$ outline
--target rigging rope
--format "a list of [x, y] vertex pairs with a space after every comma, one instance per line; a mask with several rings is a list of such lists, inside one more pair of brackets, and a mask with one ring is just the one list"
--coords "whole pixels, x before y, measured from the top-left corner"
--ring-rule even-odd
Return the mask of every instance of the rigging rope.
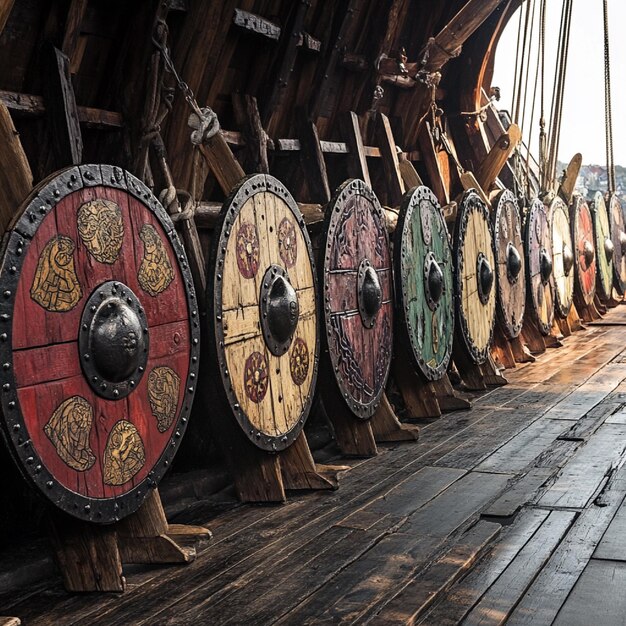
[[603, 0], [603, 7], [604, 29], [604, 67], [605, 89], [605, 123], [606, 145], [607, 176], [609, 193], [615, 192], [616, 187], [613, 142], [611, 91], [610, 62], [609, 32], [608, 15], [608, 0]]

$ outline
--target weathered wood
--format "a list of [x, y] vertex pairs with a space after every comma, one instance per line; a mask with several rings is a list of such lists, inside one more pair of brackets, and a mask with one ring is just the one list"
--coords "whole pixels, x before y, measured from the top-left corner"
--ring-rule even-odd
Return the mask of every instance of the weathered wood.
[[19, 626], [21, 625], [21, 621], [19, 618], [15, 617], [10, 617], [0, 616], [0, 626]]
[[512, 124], [507, 131], [496, 142], [492, 147], [490, 151], [477, 170], [476, 177], [481, 187], [485, 192], [489, 192], [509, 158], [521, 140], [522, 137], [521, 130], [517, 125]]
[[70, 592], [99, 591], [123, 592], [125, 588], [125, 579], [122, 574], [122, 563], [118, 547], [115, 529], [109, 526], [98, 526], [56, 514], [50, 520], [52, 542], [55, 553], [55, 557], [62, 575], [64, 587]]
[[[441, 410], [436, 395], [420, 378], [412, 367], [407, 367], [408, 354], [404, 350], [400, 351], [397, 348], [392, 365], [394, 378], [402, 396], [404, 403], [409, 414], [412, 418], [427, 417], [441, 417]], [[407, 359], [398, 356], [403, 353]]]
[[44, 87], [44, 99], [46, 103], [46, 114], [51, 130], [50, 138], [54, 157], [54, 164], [51, 169], [55, 169], [82, 162], [83, 144], [75, 96], [71, 80], [68, 57], [52, 45], [45, 45], [42, 50], [42, 64]]
[[464, 623], [470, 625], [490, 623], [495, 624], [503, 624], [517, 602], [523, 595], [569, 529], [575, 518], [575, 513], [566, 511], [553, 511], [531, 539], [518, 554], [494, 584], [465, 618]]
[[61, 50], [69, 58], [69, 68], [71, 74], [76, 74], [80, 64], [80, 59], [75, 57], [81, 30], [82, 23], [87, 9], [88, 0], [72, 0], [68, 11]]
[[449, 60], [459, 55], [463, 45], [467, 40], [504, 0], [469, 0], [435, 37], [428, 42], [426, 49], [427, 58], [426, 69], [430, 71], [439, 70]]
[[501, 526], [496, 523], [480, 521], [458, 540], [452, 547], [426, 568], [389, 601], [376, 616], [373, 623], [384, 624], [413, 623], [459, 578], [480, 558], [490, 544], [500, 533]]
[[317, 129], [314, 122], [309, 119], [304, 110], [300, 111], [298, 127], [300, 140], [300, 159], [311, 201], [318, 202], [325, 204], [330, 201], [331, 195], [325, 163], [321, 148]]
[[311, 4], [306, 0], [297, 0], [292, 6], [284, 28], [281, 34], [275, 67], [272, 69], [273, 79], [261, 104], [261, 115], [264, 126], [269, 127], [272, 116], [280, 106], [284, 97], [296, 59], [300, 34], [301, 34], [306, 14]]
[[379, 113], [376, 122], [376, 138], [380, 149], [386, 178], [388, 198], [391, 204], [396, 206], [400, 204], [403, 195], [405, 191], [405, 185], [400, 170], [398, 158], [398, 152], [389, 120], [383, 113]]
[[233, 23], [244, 30], [270, 40], [278, 41], [280, 39], [281, 29], [278, 25], [258, 15], [236, 8], [233, 17]]
[[285, 489], [296, 490], [333, 490], [338, 488], [337, 473], [351, 469], [347, 466], [334, 466], [316, 465], [314, 461], [304, 433], [302, 431], [293, 444], [283, 451], [280, 457], [280, 466]]
[[381, 442], [412, 441], [417, 441], [419, 438], [419, 427], [414, 425], [402, 424], [396, 415], [386, 395], [387, 394], [383, 394], [380, 405], [374, 414], [371, 419], [371, 428], [376, 441]]
[[347, 164], [349, 176], [363, 180], [371, 188], [371, 181], [359, 124], [358, 116], [352, 111], [347, 111], [339, 117], [342, 135], [346, 140], [346, 144], [348, 148], [348, 155]]
[[[482, 516], [495, 521], [501, 520], [505, 522], [509, 521], [519, 510], [533, 500], [536, 493], [549, 479], [556, 471], [554, 468], [533, 468], [512, 486], [501, 496], [493, 502], [482, 512]], [[500, 471], [504, 468], [497, 468]]]
[[551, 507], [549, 506], [584, 508], [592, 497], [600, 488], [608, 470], [612, 467], [617, 466], [622, 459], [624, 453], [623, 438], [626, 431], [626, 426], [619, 424], [605, 424], [599, 428], [597, 432], [589, 442], [579, 450], [572, 460], [566, 465], [556, 482], [548, 489], [538, 502], [540, 506]]
[[406, 153], [400, 152], [398, 155], [400, 173], [402, 177], [406, 189], [409, 190], [417, 186], [424, 185], [412, 162], [407, 157]]
[[31, 191], [33, 183], [33, 176], [17, 130], [5, 105], [0, 102], [0, 144], [4, 147], [0, 151], [0, 232], [3, 233], [19, 207]]
[[606, 506], [591, 506], [580, 515], [565, 538], [555, 551], [511, 614], [508, 623], [517, 626], [524, 624], [543, 624], [552, 623], [585, 568], [604, 532], [622, 502], [626, 488], [623, 473], [608, 491], [609, 500]]
[[224, 194], [228, 195], [241, 180], [245, 175], [244, 171], [237, 161], [222, 135], [219, 132], [209, 139], [206, 144], [199, 145], [199, 149], [201, 153], [218, 182]]
[[580, 153], [576, 153], [572, 158], [563, 174], [564, 174], [559, 187], [558, 193], [568, 206], [572, 199], [582, 163], [582, 156]]
[[2, 33], [8, 20], [10, 14], [14, 4], [15, 0], [2, 0], [0, 3], [0, 34]]
[[355, 418], [354, 414], [349, 410], [343, 401], [334, 394], [325, 395], [324, 404], [324, 410], [332, 424], [336, 442], [343, 456], [354, 457], [366, 457], [375, 456], [378, 452], [371, 425], [369, 420], [362, 420]]
[[525, 510], [523, 515], [518, 517], [512, 526], [506, 527], [489, 553], [461, 582], [456, 584], [444, 598], [418, 623], [422, 626], [454, 626], [459, 623], [471, 608], [493, 584], [537, 530], [549, 514], [548, 510]]
[[238, 125], [242, 128], [242, 136], [245, 142], [244, 154], [242, 158], [243, 168], [247, 173], [269, 173], [268, 156], [268, 138], [262, 126], [256, 98], [248, 95], [232, 94], [233, 106]]

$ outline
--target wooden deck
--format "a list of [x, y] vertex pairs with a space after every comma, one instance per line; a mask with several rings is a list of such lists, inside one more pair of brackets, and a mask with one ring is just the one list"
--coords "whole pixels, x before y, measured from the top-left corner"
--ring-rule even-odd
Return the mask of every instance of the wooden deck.
[[188, 566], [128, 570], [128, 591], [122, 595], [68, 595], [55, 574], [43, 583], [0, 594], [0, 614], [18, 615], [24, 624], [81, 624], [102, 625], [390, 623], [449, 624], [551, 624], [574, 625], [626, 623], [626, 470], [626, 306], [619, 306], [600, 323], [565, 340], [564, 348], [550, 350], [534, 363], [509, 373], [510, 384], [478, 397], [471, 411], [448, 414], [423, 428], [420, 443], [386, 446], [376, 458], [351, 462], [353, 469], [342, 476], [338, 492], [292, 495], [284, 507], [239, 506], [228, 491], [192, 505], [173, 521], [207, 524], [215, 538], [200, 548], [198, 559]]

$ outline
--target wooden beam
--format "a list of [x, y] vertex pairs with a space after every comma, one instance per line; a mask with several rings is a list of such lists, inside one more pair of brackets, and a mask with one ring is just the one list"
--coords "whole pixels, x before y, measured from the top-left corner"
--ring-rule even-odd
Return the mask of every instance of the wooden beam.
[[262, 119], [265, 127], [269, 127], [269, 121], [281, 103], [295, 63], [299, 38], [302, 30], [306, 13], [311, 4], [309, 0], [297, 0], [293, 5], [292, 10], [281, 36], [276, 66], [274, 70], [274, 80], [268, 96], [262, 104]]
[[55, 157], [55, 169], [69, 165], [81, 164], [83, 145], [75, 97], [70, 75], [68, 57], [55, 47], [50, 44], [44, 46], [42, 52], [42, 62], [44, 93], [44, 99], [46, 103], [46, 114], [50, 124], [52, 144], [52, 150]]
[[32, 190], [33, 182], [33, 176], [27, 158], [7, 107], [0, 101], [0, 148], [0, 236], [4, 233], [9, 223], [14, 216], [18, 208]]
[[298, 126], [300, 138], [300, 158], [306, 181], [307, 186], [312, 200], [325, 204], [330, 201], [331, 195], [325, 163], [316, 126], [306, 115], [307, 114], [302, 108], [299, 112]]
[[558, 193], [565, 202], [569, 205], [573, 195], [577, 180], [582, 164], [582, 156], [580, 153], [576, 153], [572, 158], [565, 171], [565, 175], [560, 185]]
[[270, 40], [277, 41], [280, 39], [281, 29], [278, 25], [256, 14], [236, 8], [233, 17], [233, 23], [240, 28], [248, 32], [261, 36]]
[[379, 113], [376, 123], [376, 135], [383, 161], [383, 167], [385, 172], [388, 189], [389, 201], [395, 206], [399, 205], [405, 190], [404, 182], [400, 171], [397, 148], [389, 120], [384, 114]]
[[0, 34], [2, 33], [7, 22], [15, 1], [16, 0], [0, 0]]
[[83, 20], [87, 8], [88, 0], [72, 0], [68, 12], [63, 40], [61, 50], [70, 59], [70, 70], [72, 74], [76, 73], [80, 64], [80, 59], [76, 60], [75, 56]]
[[[44, 99], [40, 96], [0, 90], [0, 100], [11, 112], [17, 116], [32, 117], [42, 117], [46, 112], [46, 108], [44, 103]], [[124, 127], [123, 116], [119, 113], [90, 107], [78, 106], [78, 116], [79, 122], [89, 128], [94, 128], [104, 130], [116, 130]]]
[[244, 144], [243, 169], [248, 173], [269, 173], [268, 156], [268, 138], [262, 126], [256, 98], [249, 95], [233, 94], [232, 99], [235, 116], [238, 124], [242, 129]]
[[425, 51], [429, 55], [425, 68], [429, 71], [440, 70], [447, 61], [459, 55], [463, 45], [467, 40], [481, 25], [505, 0], [469, 0], [450, 21], [427, 45]]
[[346, 144], [348, 148], [348, 175], [352, 177], [361, 179], [371, 188], [371, 181], [358, 119], [356, 113], [350, 111], [340, 115], [339, 120], [342, 134], [346, 139]]
[[521, 140], [521, 129], [516, 125], [512, 123], [508, 130], [500, 136], [489, 152], [485, 159], [481, 164], [477, 171], [476, 177], [482, 189], [487, 193], [489, 192], [515, 148]]
[[210, 169], [214, 175], [224, 194], [228, 195], [235, 186], [245, 175], [244, 171], [238, 161], [237, 161], [221, 133], [219, 132], [209, 139], [206, 144], [200, 144], [199, 149]]

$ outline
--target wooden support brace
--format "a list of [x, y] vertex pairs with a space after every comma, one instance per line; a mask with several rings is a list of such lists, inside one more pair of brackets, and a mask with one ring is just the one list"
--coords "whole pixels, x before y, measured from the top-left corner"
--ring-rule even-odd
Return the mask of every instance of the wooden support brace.
[[398, 152], [389, 120], [384, 114], [379, 113], [376, 122], [376, 134], [377, 142], [381, 151], [381, 155], [387, 184], [388, 199], [391, 205], [397, 206], [401, 203], [402, 197], [405, 191], [405, 185], [400, 170], [398, 156]]
[[0, 0], [0, 34], [2, 33], [7, 22], [15, 1], [16, 0]]
[[351, 413], [337, 393], [326, 384], [322, 389], [323, 397], [322, 403], [324, 411], [332, 424], [337, 444], [343, 456], [365, 458], [376, 456], [378, 452], [370, 421], [360, 419]]
[[236, 159], [221, 133], [222, 132], [218, 132], [205, 143], [199, 146], [199, 150], [216, 179], [224, 194], [228, 195], [231, 191], [246, 174], [239, 163]]
[[61, 570], [65, 588], [70, 592], [104, 591], [122, 592], [126, 588], [122, 568], [122, 563], [144, 563], [148, 564], [171, 563], [188, 563], [194, 560], [196, 555], [195, 547], [181, 547], [174, 539], [181, 537], [200, 539], [208, 539], [212, 536], [209, 530], [202, 527], [177, 525], [170, 531], [157, 489], [152, 490], [138, 511], [116, 524], [103, 526], [78, 520], [56, 511], [50, 513], [51, 536], [56, 558]]
[[280, 465], [285, 489], [292, 490], [333, 490], [338, 488], [338, 479], [337, 474], [342, 471], [348, 471], [350, 466], [338, 466], [316, 465], [312, 456], [305, 434], [301, 432], [292, 445], [280, 453]]
[[509, 343], [512, 352], [517, 363], [532, 363], [536, 361], [536, 359], [531, 353], [527, 345], [522, 341], [522, 337], [518, 336], [510, 340]]
[[309, 119], [304, 110], [300, 108], [298, 116], [298, 130], [300, 142], [300, 159], [306, 182], [312, 201], [327, 204], [331, 198], [331, 194], [326, 167], [320, 143], [318, 132], [314, 122]]
[[497, 323], [494, 334], [492, 349], [492, 354], [495, 360], [501, 364], [505, 369], [514, 369], [516, 366], [516, 360], [510, 343]]
[[398, 348], [393, 359], [393, 372], [394, 378], [402, 396], [406, 408], [411, 418], [429, 418], [440, 417], [442, 412], [435, 394], [431, 387], [421, 379], [410, 364], [406, 350], [402, 348]]
[[441, 379], [429, 382], [428, 386], [432, 389], [437, 399], [440, 408], [442, 412], [450, 412], [460, 410], [467, 410], [471, 409], [471, 403], [466, 399], [458, 395], [453, 387], [448, 374], [446, 372]]
[[262, 126], [256, 98], [249, 95], [233, 94], [232, 97], [234, 110], [237, 123], [241, 128], [245, 146], [243, 153], [243, 169], [250, 174], [255, 173], [269, 174], [268, 153], [268, 138]]
[[476, 177], [482, 189], [488, 193], [498, 177], [507, 161], [521, 140], [521, 129], [516, 125], [512, 123], [508, 130], [498, 138], [486, 157], [481, 164], [477, 171]]
[[528, 347], [532, 354], [539, 354], [545, 352], [546, 348], [546, 344], [544, 339], [544, 335], [541, 333], [536, 323], [532, 319], [530, 315], [526, 315], [524, 321], [521, 333], [524, 342]]
[[75, 75], [79, 68], [82, 55], [77, 55], [78, 45], [83, 20], [88, 4], [88, 0], [72, 0], [68, 11], [65, 28], [65, 31], [61, 48], [62, 52], [68, 57], [70, 73]]
[[456, 367], [465, 387], [469, 390], [474, 391], [484, 391], [487, 387], [484, 377], [484, 373], [479, 365], [467, 361], [462, 363], [459, 361], [455, 361]]
[[418, 137], [421, 154], [426, 167], [430, 184], [430, 187], [442, 206], [450, 204], [450, 176], [447, 153], [440, 158], [439, 152], [435, 146], [433, 138], [431, 125], [426, 121], [421, 129]]
[[577, 152], [571, 160], [566, 168], [564, 177], [560, 185], [558, 193], [568, 206], [570, 204], [575, 188], [577, 179], [582, 165], [582, 155]]
[[405, 153], [402, 152], [398, 154], [399, 165], [399, 169], [406, 189], [409, 190], [424, 184], [412, 163], [407, 157]]
[[387, 397], [386, 393], [383, 393], [380, 405], [370, 420], [371, 426], [376, 442], [382, 443], [386, 442], [417, 441], [419, 438], [419, 428], [415, 425], [405, 424], [401, 423], [394, 411]]
[[502, 375], [501, 369], [497, 366], [492, 357], [489, 353], [486, 362], [481, 365], [480, 368], [483, 374], [484, 383], [488, 386], [502, 386], [508, 384], [508, 380]]
[[46, 115], [50, 123], [53, 160], [52, 171], [72, 164], [76, 165], [82, 162], [83, 144], [76, 101], [71, 80], [68, 57], [52, 45], [48, 44], [42, 47], [42, 64], [44, 92], [44, 98], [46, 105]]
[[347, 157], [348, 176], [361, 179], [371, 188], [371, 183], [369, 171], [359, 124], [358, 116], [353, 111], [342, 113], [339, 118], [342, 135], [344, 136], [349, 151]]

